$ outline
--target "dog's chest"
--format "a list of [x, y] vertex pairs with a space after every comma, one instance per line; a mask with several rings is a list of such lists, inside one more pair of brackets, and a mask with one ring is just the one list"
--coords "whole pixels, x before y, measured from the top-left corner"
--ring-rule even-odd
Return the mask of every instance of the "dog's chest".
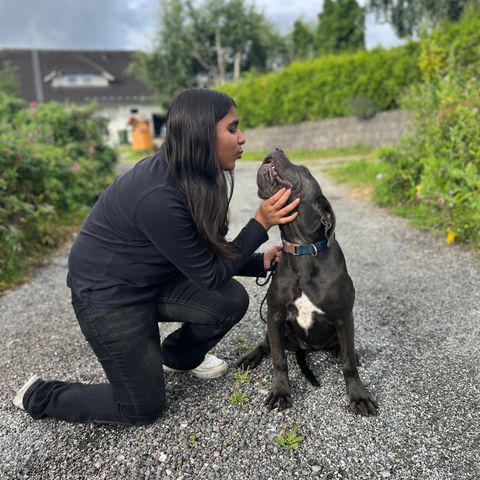
[[310, 327], [313, 325], [314, 321], [313, 315], [315, 312], [319, 314], [326, 314], [319, 307], [315, 306], [304, 292], [302, 292], [300, 297], [296, 299], [293, 303], [296, 308], [298, 312], [296, 319], [299, 326], [304, 329], [307, 334]]

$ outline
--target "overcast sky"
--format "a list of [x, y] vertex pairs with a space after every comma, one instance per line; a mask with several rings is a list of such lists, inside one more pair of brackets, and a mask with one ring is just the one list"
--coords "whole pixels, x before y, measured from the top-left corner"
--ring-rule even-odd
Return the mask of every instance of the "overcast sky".
[[[160, 0], [0, 0], [0, 48], [90, 49], [149, 49], [157, 24]], [[256, 7], [284, 33], [290, 29], [295, 19], [300, 18], [307, 21], [315, 22], [317, 13], [321, 11], [323, 0], [297, 0], [290, 2], [275, 0], [254, 0]], [[367, 15], [366, 26], [366, 44], [368, 48], [378, 45], [389, 47], [400, 43], [389, 25], [379, 24], [372, 15]], [[365, 0], [358, 2], [363, 5]]]

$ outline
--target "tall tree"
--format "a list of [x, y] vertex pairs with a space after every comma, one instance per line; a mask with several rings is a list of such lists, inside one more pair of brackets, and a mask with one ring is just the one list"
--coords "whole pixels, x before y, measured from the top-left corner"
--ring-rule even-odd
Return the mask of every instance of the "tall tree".
[[18, 96], [20, 92], [19, 89], [19, 82], [17, 74], [17, 69], [8, 61], [3, 61], [0, 65], [0, 93], [2, 93], [13, 96]]
[[194, 85], [222, 85], [229, 77], [238, 78], [241, 72], [250, 69], [265, 70], [282, 61], [282, 43], [278, 34], [275, 30], [255, 8], [244, 0], [205, 0], [200, 4], [191, 0], [161, 0], [161, 10], [160, 25], [153, 52], [139, 54], [130, 70], [136, 73], [159, 92], [160, 101], [166, 105], [174, 94], [181, 89]]
[[295, 59], [307, 59], [312, 57], [315, 52], [315, 37], [314, 28], [304, 23], [300, 20], [296, 20], [294, 23], [293, 30], [291, 34], [292, 50], [292, 57]]
[[367, 8], [376, 13], [378, 17], [392, 24], [397, 34], [401, 37], [410, 36], [419, 32], [422, 25], [429, 27], [433, 27], [443, 20], [458, 21], [465, 9], [470, 5], [474, 7], [480, 6], [480, 0], [388, 0], [369, 0]]
[[200, 5], [196, 7], [188, 0], [190, 15], [192, 21], [194, 38], [192, 53], [194, 57], [205, 70], [214, 84], [219, 85], [223, 84], [228, 76], [239, 77], [242, 70], [254, 68], [260, 70], [268, 68], [279, 49], [279, 37], [272, 25], [267, 22], [263, 15], [256, 11], [254, 5], [248, 5], [245, 0], [206, 0]]
[[137, 76], [155, 89], [159, 102], [166, 107], [174, 95], [183, 89], [196, 85], [195, 73], [197, 73], [192, 55], [192, 29], [188, 22], [189, 18], [187, 9], [183, 0], [162, 0], [159, 21], [159, 28], [152, 52], [141, 52], [136, 55], [136, 59], [129, 67], [129, 71]]
[[319, 23], [316, 34], [316, 49], [319, 54], [333, 54], [342, 52], [355, 51], [365, 48], [364, 35], [364, 11], [355, 0], [325, 0], [322, 13], [319, 16]]

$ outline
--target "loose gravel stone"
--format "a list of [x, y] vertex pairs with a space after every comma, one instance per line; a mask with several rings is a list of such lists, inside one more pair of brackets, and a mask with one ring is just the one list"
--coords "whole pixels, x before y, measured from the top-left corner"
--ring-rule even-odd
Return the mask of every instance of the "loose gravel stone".
[[[247, 315], [213, 351], [233, 365], [225, 377], [205, 382], [184, 374], [168, 374], [166, 388], [168, 409], [153, 425], [142, 427], [72, 424], [50, 419], [34, 420], [10, 403], [15, 392], [33, 372], [47, 379], [89, 382], [104, 382], [104, 373], [81, 333], [73, 313], [65, 283], [68, 248], [59, 252], [28, 281], [0, 299], [0, 370], [2, 374], [0, 393], [0, 479], [105, 479], [281, 479], [288, 478], [351, 479], [419, 479], [450, 480], [480, 478], [480, 396], [478, 360], [480, 356], [480, 261], [474, 254], [427, 233], [412, 229], [408, 223], [354, 197], [346, 188], [332, 185], [317, 167], [311, 167], [337, 215], [337, 237], [346, 256], [347, 266], [356, 286], [355, 323], [356, 345], [362, 357], [361, 377], [380, 404], [379, 417], [361, 418], [349, 413], [344, 381], [336, 359], [322, 351], [308, 356], [311, 367], [322, 383], [315, 389], [304, 378], [290, 353], [288, 357], [293, 406], [285, 412], [268, 411], [262, 404], [273, 380], [270, 357], [251, 373], [251, 381], [239, 387], [249, 398], [243, 407], [228, 400], [235, 391], [234, 364], [242, 347], [258, 343], [266, 330], [257, 313], [267, 288], [255, 286], [254, 279], [242, 279], [252, 300]], [[259, 203], [255, 183], [257, 164], [244, 162], [238, 165], [231, 217], [232, 237], [249, 220]], [[296, 450], [286, 450], [275, 442], [282, 430], [296, 426], [303, 439]], [[163, 338], [179, 325], [160, 324]], [[278, 232], [272, 231], [269, 244], [278, 243]]]

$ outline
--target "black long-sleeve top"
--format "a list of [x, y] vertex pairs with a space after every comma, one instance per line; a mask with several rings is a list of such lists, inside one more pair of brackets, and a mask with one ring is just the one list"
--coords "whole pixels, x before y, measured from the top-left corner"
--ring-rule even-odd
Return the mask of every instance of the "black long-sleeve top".
[[258, 247], [269, 238], [262, 225], [252, 218], [232, 242], [240, 253], [236, 259], [220, 258], [207, 248], [200, 239], [195, 223], [188, 209], [185, 196], [167, 181], [166, 167], [159, 153], [141, 161], [133, 168], [116, 179], [103, 193], [98, 200], [73, 244], [69, 257], [67, 284], [72, 290], [73, 295], [89, 305], [107, 308], [147, 302], [155, 299], [159, 294], [163, 285], [176, 275], [183, 274], [200, 287], [207, 289], [216, 289], [234, 275], [256, 276], [265, 274], [262, 254], [253, 254]]

